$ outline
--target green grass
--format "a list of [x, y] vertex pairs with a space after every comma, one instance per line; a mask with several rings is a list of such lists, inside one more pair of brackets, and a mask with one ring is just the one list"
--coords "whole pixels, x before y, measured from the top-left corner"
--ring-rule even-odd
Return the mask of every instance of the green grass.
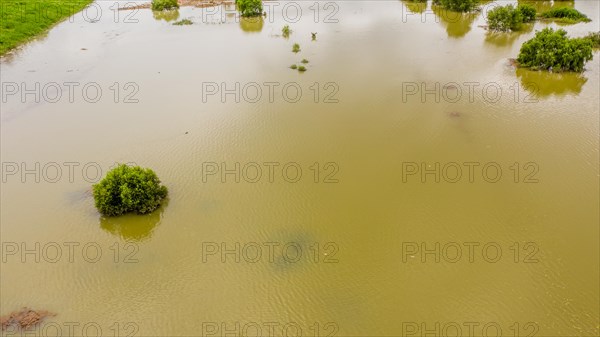
[[175, 25], [179, 26], [186, 25], [191, 25], [194, 23], [189, 19], [183, 19], [179, 21], [178, 21], [172, 24]]
[[21, 44], [28, 41], [45, 32], [55, 24], [80, 11], [93, 1], [91, 0], [70, 0], [66, 1], [48, 0], [2, 0], [0, 7], [0, 56]]
[[559, 8], [554, 8], [540, 14], [541, 17], [545, 19], [552, 19], [557, 22], [566, 23], [588, 22], [591, 21], [588, 17], [577, 10], [572, 8], [562, 7], [557, 7]]

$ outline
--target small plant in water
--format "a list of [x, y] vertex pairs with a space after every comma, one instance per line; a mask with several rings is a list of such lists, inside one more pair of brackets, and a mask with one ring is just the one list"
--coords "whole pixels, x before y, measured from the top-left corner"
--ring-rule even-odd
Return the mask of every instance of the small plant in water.
[[572, 8], [564, 7], [559, 7], [557, 8], [553, 8], [548, 11], [541, 14], [541, 17], [548, 19], [556, 19], [556, 21], [565, 23], [587, 22], [592, 21], [588, 17], [577, 10]]
[[301, 63], [306, 64], [310, 62], [306, 59], [302, 59]]
[[177, 0], [152, 0], [152, 4], [151, 6], [153, 11], [160, 11], [172, 9], [180, 7], [179, 6]]
[[312, 40], [315, 41], [317, 37], [317, 33], [315, 32], [311, 32]]
[[187, 19], [183, 19], [179, 21], [178, 21], [172, 24], [175, 25], [179, 26], [184, 25], [191, 25], [194, 23], [191, 20]]
[[306, 70], [307, 69], [303, 66], [299, 66], [298, 69], [299, 72], [305, 72]]
[[262, 4], [262, 0], [237, 0], [235, 1], [239, 10], [241, 14], [241, 16], [247, 17], [258, 16], [262, 14], [263, 7]]
[[282, 29], [282, 33], [283, 37], [288, 38], [290, 34], [292, 31], [290, 29], [289, 25], [285, 25]]
[[139, 214], [144, 214], [149, 213], [158, 208], [168, 192], [166, 187], [162, 185], [155, 172], [150, 169], [145, 169], [138, 166], [130, 166], [122, 164], [109, 171], [104, 179], [93, 186], [93, 194], [98, 211], [104, 215], [111, 216], [116, 216], [130, 212], [135, 212]]
[[289, 67], [292, 69], [296, 69], [299, 67], [295, 64], [294, 64]]
[[300, 52], [300, 45], [298, 43], [294, 43], [292, 50], [295, 54], [296, 53]]
[[591, 32], [593, 33], [589, 33], [585, 38], [591, 41], [592, 43], [593, 48], [600, 48], [600, 32], [594, 32], [596, 33]]

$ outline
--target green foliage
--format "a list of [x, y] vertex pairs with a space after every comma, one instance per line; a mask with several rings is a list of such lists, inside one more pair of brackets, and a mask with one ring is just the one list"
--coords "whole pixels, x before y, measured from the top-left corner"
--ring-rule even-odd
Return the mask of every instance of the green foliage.
[[263, 10], [262, 1], [260, 0], [236, 0], [237, 5], [240, 12], [242, 16], [246, 17], [257, 16], [261, 15]]
[[174, 9], [179, 7], [177, 0], [152, 0], [152, 10], [159, 11]]
[[593, 48], [600, 48], [600, 32], [597, 32], [593, 33], [589, 33], [585, 38], [591, 41], [592, 43]]
[[289, 26], [290, 25], [285, 25], [282, 29], [282, 33], [283, 37], [288, 38], [291, 32], [292, 32]]
[[535, 20], [537, 12], [535, 8], [535, 7], [532, 6], [528, 4], [519, 4], [516, 9], [516, 10], [520, 12], [523, 19], [523, 22], [531, 22]]
[[551, 28], [546, 28], [541, 31], [536, 32], [535, 37], [523, 44], [517, 60], [521, 66], [536, 69], [556, 71], [573, 71], [582, 72], [585, 62], [592, 60], [592, 41], [587, 38], [569, 38], [565, 30], [561, 29], [555, 31]]
[[94, 1], [90, 0], [71, 0], [67, 1], [45, 0], [28, 1], [20, 0], [2, 0], [0, 7], [0, 56], [19, 45], [35, 37], [44, 32], [58, 22], [80, 11]]
[[497, 7], [492, 10], [488, 12], [487, 18], [487, 22], [490, 30], [496, 31], [500, 31], [505, 32], [518, 30], [521, 26], [523, 19], [521, 12], [511, 5], [501, 7]]
[[172, 24], [175, 25], [179, 26], [186, 25], [191, 25], [194, 23], [191, 20], [187, 19], [183, 19], [179, 21], [178, 21]]
[[290, 66], [290, 68], [295, 70], [296, 69], [299, 67], [295, 64], [294, 64]]
[[303, 59], [302, 58], [301, 63], [305, 64], [309, 63], [309, 61], [305, 59]]
[[447, 9], [452, 11], [463, 12], [468, 12], [474, 10], [478, 4], [478, 0], [433, 0], [433, 3], [441, 6]]
[[560, 7], [556, 8], [553, 8], [541, 14], [541, 17], [549, 19], [560, 19], [558, 20], [565, 23], [586, 22], [592, 21], [588, 17], [577, 10], [572, 8], [564, 7]]
[[123, 164], [121, 164], [107, 173], [106, 177], [97, 184], [93, 185], [93, 193], [96, 207], [100, 213], [109, 216], [116, 216], [130, 212], [135, 212], [139, 214], [143, 214], [151, 212], [160, 206], [161, 201], [167, 196], [167, 188], [161, 185], [158, 176], [150, 169], [144, 169], [138, 166], [133, 167]]
[[306, 70], [305, 66], [299, 66], [298, 69], [299, 72], [305, 72]]
[[300, 50], [300, 45], [298, 43], [294, 43], [292, 50], [294, 53], [298, 53]]

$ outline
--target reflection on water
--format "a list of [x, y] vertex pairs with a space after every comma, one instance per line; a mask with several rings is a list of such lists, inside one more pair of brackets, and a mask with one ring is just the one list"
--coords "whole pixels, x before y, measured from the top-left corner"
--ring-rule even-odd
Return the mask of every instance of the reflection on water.
[[127, 214], [116, 217], [109, 217], [101, 216], [99, 220], [102, 229], [127, 241], [143, 241], [150, 238], [155, 228], [161, 223], [164, 210], [167, 206], [169, 200], [165, 200], [160, 208], [151, 213], [142, 215], [134, 214]]
[[485, 42], [492, 44], [498, 47], [510, 47], [522, 34], [529, 33], [533, 31], [534, 24], [522, 24], [521, 30], [513, 32], [494, 32], [488, 31], [485, 38]]
[[572, 72], [558, 73], [554, 73], [543, 71], [537, 71], [521, 68], [516, 68], [516, 74], [524, 88], [533, 95], [537, 97], [547, 97], [553, 95], [559, 96], [570, 95], [577, 95], [581, 92], [583, 85], [588, 81], [582, 74]]
[[426, 11], [427, 7], [427, 2], [420, 2], [409, 0], [402, 0], [402, 2], [409, 11], [413, 13], [422, 13]]
[[152, 11], [153, 15], [153, 17], [157, 20], [164, 20], [168, 22], [176, 20], [179, 18], [179, 10], [167, 10], [163, 11]]
[[255, 17], [241, 17], [239, 21], [240, 28], [245, 32], [251, 33], [260, 32], [262, 31], [264, 24], [264, 20], [262, 16], [257, 16]]
[[432, 10], [435, 15], [439, 18], [442, 25], [446, 27], [446, 30], [449, 37], [458, 38], [465, 36], [471, 29], [474, 21], [476, 20], [480, 13], [479, 12], [467, 13], [461, 13], [447, 10], [440, 6], [432, 5]]

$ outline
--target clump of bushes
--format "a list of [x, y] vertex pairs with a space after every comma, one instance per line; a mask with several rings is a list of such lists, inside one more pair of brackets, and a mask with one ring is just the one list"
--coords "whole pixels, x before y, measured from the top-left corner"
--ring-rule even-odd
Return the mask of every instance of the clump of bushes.
[[179, 7], [177, 0], [152, 0], [151, 8], [156, 11], [160, 11], [174, 9]]
[[591, 32], [593, 33], [589, 33], [585, 38], [591, 41], [592, 43], [593, 48], [600, 48], [600, 32]]
[[293, 46], [292, 50], [295, 54], [296, 53], [300, 52], [300, 45], [298, 43], [294, 43]]
[[447, 9], [452, 11], [463, 12], [469, 12], [474, 10], [477, 6], [479, 0], [433, 0], [433, 4], [439, 5]]
[[529, 22], [534, 20], [536, 15], [536, 11], [534, 7], [524, 4], [514, 7], [513, 5], [509, 5], [501, 7], [497, 7], [488, 12], [487, 19], [489, 30], [506, 32], [519, 30], [524, 22]]
[[282, 29], [282, 33], [283, 37], [288, 38], [291, 32], [291, 30], [289, 26], [290, 25], [285, 25]]
[[550, 28], [546, 28], [541, 31], [536, 32], [535, 37], [523, 44], [517, 60], [520, 66], [526, 67], [538, 70], [563, 71], [572, 71], [581, 72], [586, 62], [592, 59], [592, 41], [587, 38], [569, 38], [565, 30], [561, 29], [557, 30]]
[[135, 212], [139, 214], [145, 214], [153, 211], [159, 207], [162, 200], [166, 197], [168, 192], [166, 187], [162, 185], [155, 172], [150, 169], [145, 169], [138, 166], [130, 166], [121, 164], [109, 171], [104, 179], [93, 186], [93, 193], [95, 201], [95, 205], [99, 212], [108, 216], [116, 216], [130, 212]]
[[237, 5], [240, 12], [242, 16], [246, 17], [257, 16], [261, 15], [263, 10], [262, 1], [263, 0], [236, 0]]
[[191, 25], [194, 23], [189, 19], [183, 19], [179, 21], [178, 21], [172, 24], [175, 25], [179, 25], [177, 26], [186, 25]]
[[541, 14], [541, 17], [549, 19], [560, 19], [558, 20], [565, 23], [586, 22], [592, 21], [588, 17], [577, 10], [572, 8], [564, 7], [557, 7], [559, 8], [554, 8]]

